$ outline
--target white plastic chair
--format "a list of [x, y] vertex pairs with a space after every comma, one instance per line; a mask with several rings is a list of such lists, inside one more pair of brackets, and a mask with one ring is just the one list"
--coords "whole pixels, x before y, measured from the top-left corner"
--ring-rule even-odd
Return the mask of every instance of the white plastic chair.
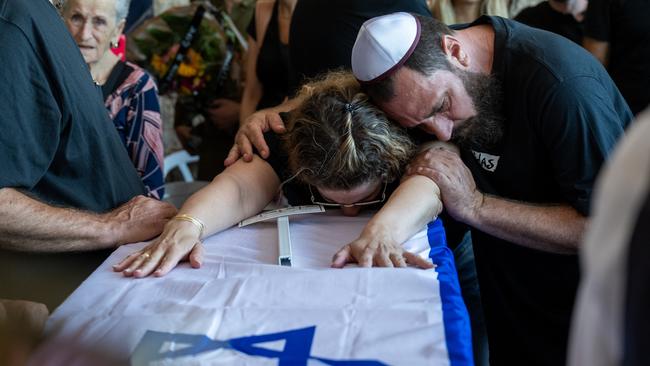
[[186, 150], [180, 150], [165, 157], [164, 162], [164, 176], [177, 167], [180, 171], [184, 181], [174, 182], [167, 182], [165, 185], [165, 192], [163, 200], [172, 204], [179, 209], [188, 197], [208, 184], [210, 182], [202, 181], [195, 181], [193, 176], [189, 168], [189, 164], [197, 162], [200, 158], [194, 155], [190, 155]]
[[179, 150], [169, 155], [164, 158], [164, 176], [166, 177], [169, 172], [177, 167], [179, 169], [183, 178], [185, 182], [193, 182], [194, 180], [193, 176], [189, 168], [188, 164], [198, 162], [200, 157], [196, 155], [191, 155], [185, 150]]

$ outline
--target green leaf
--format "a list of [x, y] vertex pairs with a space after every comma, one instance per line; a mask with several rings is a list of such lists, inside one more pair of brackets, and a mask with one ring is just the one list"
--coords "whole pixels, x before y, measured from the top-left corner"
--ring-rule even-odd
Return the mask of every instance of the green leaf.
[[160, 16], [166, 23], [172, 31], [174, 33], [181, 39], [187, 31], [190, 25], [192, 17], [183, 16], [179, 16], [174, 14], [169, 13], [165, 13]]

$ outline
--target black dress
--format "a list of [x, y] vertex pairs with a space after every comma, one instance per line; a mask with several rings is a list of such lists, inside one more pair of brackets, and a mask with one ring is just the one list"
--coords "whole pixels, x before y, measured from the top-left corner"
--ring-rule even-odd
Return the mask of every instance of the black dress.
[[[259, 51], [256, 68], [257, 77], [263, 86], [263, 94], [256, 108], [257, 110], [275, 106], [282, 103], [289, 93], [289, 46], [280, 41], [278, 18], [279, 1], [276, 1], [271, 17], [262, 42], [259, 46]], [[248, 28], [248, 32], [255, 40], [256, 36], [256, 22], [255, 15]]]

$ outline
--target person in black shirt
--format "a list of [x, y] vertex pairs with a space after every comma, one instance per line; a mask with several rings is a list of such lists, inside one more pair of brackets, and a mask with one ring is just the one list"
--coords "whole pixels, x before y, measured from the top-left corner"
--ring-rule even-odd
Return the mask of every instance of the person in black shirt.
[[240, 120], [244, 120], [256, 110], [275, 106], [283, 102], [289, 95], [289, 29], [293, 11], [296, 4], [296, 0], [264, 0], [257, 2], [253, 18], [248, 27], [248, 38], [249, 48], [246, 55], [246, 73], [247, 77], [241, 103]]
[[522, 10], [514, 19], [515, 20], [530, 26], [555, 33], [565, 37], [582, 46], [583, 36], [583, 27], [582, 23], [587, 5], [587, 0], [548, 0]]
[[400, 13], [370, 20], [364, 24], [353, 49], [352, 67], [363, 88], [387, 115], [406, 127], [417, 128], [442, 141], [455, 141], [461, 149], [461, 157], [431, 148], [410, 163], [409, 173], [426, 175], [440, 186], [445, 209], [453, 218], [471, 229], [482, 300], [488, 333], [490, 365], [561, 365], [565, 363], [568, 331], [578, 278], [577, 253], [589, 213], [593, 184], [600, 167], [632, 118], [629, 108], [602, 66], [582, 48], [562, 37], [502, 18], [483, 16], [471, 24], [454, 26], [454, 30], [432, 19]]
[[584, 47], [603, 63], [629, 105], [633, 113], [637, 114], [650, 104], [650, 69], [647, 64], [650, 57], [650, 23], [647, 18], [650, 13], [650, 2], [643, 0], [589, 0], [585, 21]]
[[[124, 148], [103, 104], [101, 90], [93, 82], [83, 58], [56, 10], [47, 0], [0, 0], [0, 57], [4, 66], [0, 69], [0, 130], [0, 165], [2, 169], [0, 176], [0, 280], [2, 286], [0, 297], [35, 299], [55, 306], [107, 256], [105, 252], [91, 259], [80, 254], [39, 256], [27, 253], [47, 253], [78, 252], [113, 248], [119, 245], [148, 239], [160, 233], [165, 222], [176, 213], [170, 204], [143, 197], [144, 187]], [[66, 281], [65, 290], [51, 294], [52, 301], [41, 298], [58, 281]], [[76, 266], [87, 267], [83, 274], [71, 280], [63, 272]], [[67, 263], [51, 273], [48, 265], [57, 262], [57, 258]], [[31, 286], [39, 285], [43, 294]]]

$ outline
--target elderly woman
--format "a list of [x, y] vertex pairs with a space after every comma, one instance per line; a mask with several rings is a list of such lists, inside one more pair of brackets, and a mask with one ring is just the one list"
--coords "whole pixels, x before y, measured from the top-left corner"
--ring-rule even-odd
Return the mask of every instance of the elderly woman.
[[272, 152], [268, 162], [255, 155], [251, 163], [239, 161], [229, 167], [206, 187], [189, 198], [176, 217], [169, 221], [160, 237], [141, 250], [135, 252], [113, 267], [127, 276], [143, 277], [150, 275], [161, 276], [170, 271], [180, 260], [189, 259], [193, 267], [200, 267], [203, 253], [201, 238], [225, 229], [237, 222], [262, 210], [281, 190], [291, 205], [319, 203], [340, 207], [345, 215], [356, 215], [362, 207], [383, 203], [387, 195], [399, 184], [386, 203], [367, 225], [357, 240], [345, 246], [335, 257], [333, 267], [341, 267], [354, 258], [362, 258], [360, 265], [404, 266], [408, 263], [427, 268], [432, 265], [427, 261], [403, 250], [400, 245], [439, 214], [442, 208], [439, 189], [433, 181], [421, 176], [412, 176], [399, 183], [403, 167], [412, 155], [414, 146], [405, 131], [388, 120], [383, 113], [371, 105], [354, 77], [347, 73], [332, 74], [325, 79], [305, 86], [299, 95], [300, 106], [288, 116], [288, 131], [281, 141], [275, 140], [270, 144]]
[[62, 15], [69, 30], [78, 45], [96, 83], [101, 86], [105, 104], [125, 147], [147, 190], [149, 196], [161, 199], [164, 192], [162, 126], [156, 85], [150, 75], [134, 64], [122, 61], [110, 51], [111, 46], [115, 47], [124, 27], [130, 0], [67, 0], [64, 5]]

